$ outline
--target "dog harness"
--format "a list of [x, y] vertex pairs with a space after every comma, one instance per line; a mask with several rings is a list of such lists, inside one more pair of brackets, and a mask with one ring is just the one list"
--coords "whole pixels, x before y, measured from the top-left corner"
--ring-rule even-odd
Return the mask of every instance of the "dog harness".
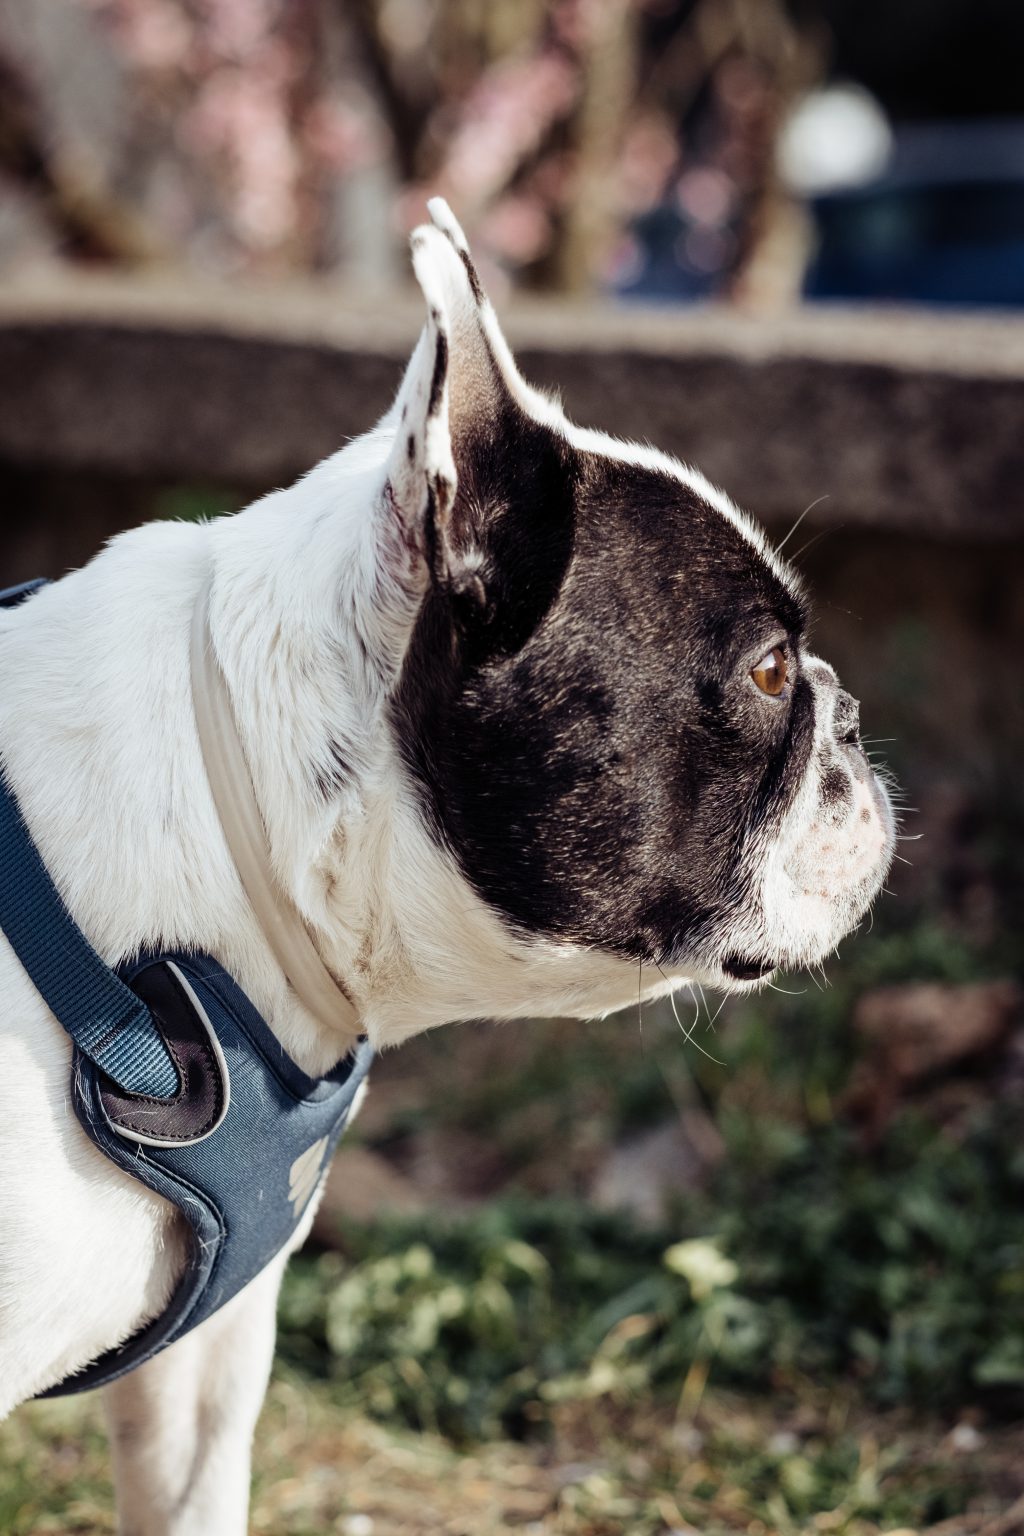
[[[103, 962], [65, 908], [21, 815], [14, 793], [0, 772], [0, 926], [27, 974], [74, 1043], [71, 1088], [73, 1108], [87, 1135], [112, 1162], [179, 1208], [192, 1235], [185, 1272], [163, 1313], [127, 1341], [42, 1396], [66, 1395], [105, 1385], [145, 1362], [215, 1313], [254, 1279], [290, 1242], [327, 1168], [374, 1054], [364, 1040], [326, 1077], [312, 1079], [287, 1055], [249, 998], [221, 965], [208, 955], [176, 952], [143, 955], [112, 970]], [[46, 583], [34, 582], [0, 593], [0, 607], [14, 607]]]

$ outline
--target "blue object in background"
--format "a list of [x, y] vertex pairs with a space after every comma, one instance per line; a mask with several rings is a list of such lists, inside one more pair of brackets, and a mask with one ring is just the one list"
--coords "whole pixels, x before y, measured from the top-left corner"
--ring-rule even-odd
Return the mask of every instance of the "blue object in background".
[[811, 300], [856, 299], [966, 306], [1016, 307], [1024, 305], [1024, 119], [932, 123], [897, 127], [886, 171], [870, 184], [818, 196], [811, 203], [819, 244], [805, 278], [804, 295]]

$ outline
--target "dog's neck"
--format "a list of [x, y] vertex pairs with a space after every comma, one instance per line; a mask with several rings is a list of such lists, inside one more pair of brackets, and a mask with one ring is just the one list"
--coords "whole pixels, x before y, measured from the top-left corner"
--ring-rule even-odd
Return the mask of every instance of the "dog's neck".
[[193, 611], [190, 641], [190, 665], [193, 706], [206, 775], [225, 841], [240, 880], [268, 946], [303, 1007], [320, 1024], [347, 1040], [353, 1049], [361, 1036], [358, 1015], [342, 984], [325, 963], [303, 917], [275, 873], [249, 764], [238, 734], [234, 708], [214, 647], [208, 619], [212, 576], [204, 583]]

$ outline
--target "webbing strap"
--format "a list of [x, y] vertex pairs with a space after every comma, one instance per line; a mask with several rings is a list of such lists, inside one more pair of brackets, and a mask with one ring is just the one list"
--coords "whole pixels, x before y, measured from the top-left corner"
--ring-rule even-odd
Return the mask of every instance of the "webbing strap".
[[178, 1074], [146, 1006], [100, 959], [67, 911], [28, 832], [10, 788], [0, 774], [0, 924], [17, 957], [53, 1013], [81, 1050], [126, 1092], [164, 1098], [178, 1093]]
[[[52, 1012], [81, 1050], [126, 1093], [169, 1098], [179, 1091], [178, 1073], [147, 1007], [99, 957], [69, 914], [34, 844], [0, 765], [0, 925], [17, 957]], [[10, 593], [0, 593], [0, 606], [13, 606]]]
[[362, 1034], [354, 1004], [323, 960], [299, 911], [274, 874], [264, 825], [225, 680], [213, 649], [209, 626], [211, 579], [207, 579], [194, 609], [191, 637], [191, 667], [193, 702], [204, 765], [226, 843], [244, 889], [267, 943], [301, 1002], [318, 1021], [355, 1048]]

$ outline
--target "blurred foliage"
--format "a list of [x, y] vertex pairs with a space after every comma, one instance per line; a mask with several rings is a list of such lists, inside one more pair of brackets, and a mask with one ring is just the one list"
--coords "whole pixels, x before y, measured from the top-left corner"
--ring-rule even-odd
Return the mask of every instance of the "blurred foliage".
[[560, 1400], [694, 1390], [705, 1379], [760, 1389], [797, 1385], [801, 1378], [849, 1377], [877, 1402], [949, 1406], [981, 1394], [1008, 1394], [1007, 1403], [1024, 1404], [1024, 1163], [1019, 1116], [993, 1109], [981, 1113], [958, 1145], [907, 1114], [869, 1157], [839, 1125], [801, 1129], [732, 1112], [723, 1119], [730, 1154], [709, 1191], [689, 1200], [678, 1229], [649, 1230], [577, 1202], [505, 1198], [471, 1214], [384, 1221], [348, 1234], [350, 1265], [332, 1254], [299, 1260], [289, 1271], [280, 1313], [284, 1357], [336, 1382], [341, 1397], [387, 1419], [439, 1430], [458, 1439], [521, 1432], [545, 1421]]

